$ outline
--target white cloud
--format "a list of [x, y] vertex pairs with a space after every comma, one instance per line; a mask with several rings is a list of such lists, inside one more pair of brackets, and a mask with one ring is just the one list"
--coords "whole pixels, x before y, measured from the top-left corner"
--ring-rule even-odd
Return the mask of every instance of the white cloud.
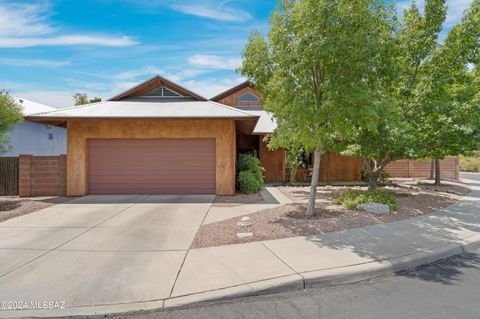
[[37, 46], [61, 46], [78, 45], [107, 46], [118, 47], [131, 46], [137, 44], [135, 40], [126, 36], [109, 35], [87, 34], [74, 34], [64, 35], [58, 34], [58, 30], [48, 23], [48, 7], [44, 5], [32, 4], [8, 4], [0, 3], [0, 48], [21, 48]]
[[37, 67], [54, 68], [63, 66], [67, 65], [71, 63], [70, 61], [56, 60], [52, 60], [30, 59], [8, 58], [0, 58], [0, 64], [22, 67]]
[[170, 80], [175, 82], [194, 77], [205, 73], [205, 70], [202, 70], [194, 68], [183, 68], [179, 71], [166, 71], [157, 67], [153, 66], [149, 66], [141, 68], [127, 71], [105, 77], [115, 80], [127, 81], [140, 80], [145, 80], [156, 75], [160, 75]]
[[163, 72], [162, 70], [156, 67], [152, 66], [147, 66], [147, 67], [126, 71], [110, 76], [112, 78], [116, 80], [132, 80], [145, 76], [153, 76], [157, 74], [159, 74]]
[[188, 58], [188, 62], [192, 65], [208, 68], [217, 69], [234, 70], [240, 66], [243, 59], [230, 57], [231, 58], [222, 57], [214, 55], [205, 55], [197, 54], [199, 55], [194, 55]]
[[205, 3], [190, 3], [172, 6], [173, 9], [182, 13], [197, 16], [221, 21], [234, 22], [238, 22], [252, 19], [251, 18], [251, 15], [247, 12], [243, 10], [234, 8], [229, 8], [225, 6], [226, 1], [216, 5]]
[[53, 32], [53, 28], [46, 22], [48, 6], [36, 4], [0, 4], [0, 25], [2, 26], [0, 29], [0, 35], [4, 36], [6, 35], [25, 36], [42, 35]]
[[99, 46], [122, 47], [135, 45], [137, 42], [131, 38], [126, 36], [116, 37], [97, 35], [70, 35], [68, 36], [42, 37], [24, 37], [20, 38], [12, 37], [0, 37], [0, 48], [21, 48], [37, 46], [52, 46], [85, 45]]
[[199, 94], [207, 98], [210, 98], [231, 88], [236, 85], [241, 83], [246, 80], [243, 78], [235, 78], [233, 79], [224, 79], [219, 81], [218, 79], [193, 80], [185, 81], [181, 82], [182, 85], [190, 90]]

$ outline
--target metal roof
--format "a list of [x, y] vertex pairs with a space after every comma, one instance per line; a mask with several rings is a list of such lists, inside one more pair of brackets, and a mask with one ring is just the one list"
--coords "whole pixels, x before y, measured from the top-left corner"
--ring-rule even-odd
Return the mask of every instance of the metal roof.
[[250, 111], [246, 111], [249, 113], [256, 116], [260, 116], [252, 133], [252, 134], [257, 135], [273, 133], [277, 126], [277, 124], [272, 113], [262, 110], [254, 110]]
[[238, 118], [253, 119], [259, 117], [257, 115], [218, 103], [210, 101], [184, 101], [170, 102], [148, 101], [134, 101], [107, 101], [60, 109], [48, 112], [34, 114], [28, 117], [31, 120], [39, 119], [37, 120], [47, 119], [92, 118]]
[[42, 112], [46, 112], [54, 110], [56, 110], [56, 108], [45, 105], [38, 103], [19, 97], [14, 96], [13, 98], [16, 104], [20, 106], [21, 106], [23, 115], [29, 116], [28, 115], [37, 113]]

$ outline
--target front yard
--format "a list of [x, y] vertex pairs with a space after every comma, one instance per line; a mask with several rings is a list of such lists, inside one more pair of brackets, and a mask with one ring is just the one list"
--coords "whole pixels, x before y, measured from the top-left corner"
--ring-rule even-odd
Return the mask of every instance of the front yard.
[[[338, 203], [338, 196], [346, 191], [365, 190], [365, 187], [356, 186], [352, 187], [334, 186], [319, 186], [316, 201], [317, 205], [315, 218], [305, 220], [305, 213], [309, 191], [309, 187], [294, 187], [286, 186], [277, 188], [294, 203], [258, 211], [254, 213], [217, 222], [203, 225], [199, 230], [192, 244], [193, 248], [207, 247], [274, 239], [299, 236], [307, 236], [327, 232], [331, 232], [377, 224], [386, 223], [431, 213], [446, 207], [457, 201], [469, 193], [469, 189], [463, 184], [444, 181], [442, 186], [434, 186], [431, 181], [407, 179], [409, 180], [396, 180], [392, 186], [381, 188], [394, 194], [396, 210], [388, 214], [377, 214], [346, 208]], [[253, 197], [248, 201], [245, 194], [238, 203], [234, 203], [234, 196], [228, 199], [230, 205], [240, 205], [250, 201], [255, 202]], [[237, 233], [249, 235], [238, 237]], [[222, 197], [217, 197], [221, 201]]]

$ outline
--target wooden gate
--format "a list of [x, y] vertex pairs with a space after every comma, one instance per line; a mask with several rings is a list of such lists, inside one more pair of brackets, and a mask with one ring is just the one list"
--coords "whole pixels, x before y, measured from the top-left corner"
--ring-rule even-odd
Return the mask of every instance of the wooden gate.
[[19, 162], [18, 157], [0, 157], [0, 195], [18, 195], [19, 175]]

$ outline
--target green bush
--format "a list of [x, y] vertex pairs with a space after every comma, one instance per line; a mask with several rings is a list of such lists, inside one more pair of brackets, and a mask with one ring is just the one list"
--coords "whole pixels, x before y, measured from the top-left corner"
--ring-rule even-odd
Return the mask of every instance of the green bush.
[[259, 192], [261, 188], [263, 180], [259, 179], [257, 175], [251, 171], [246, 170], [248, 171], [243, 171], [239, 172], [237, 179], [238, 189], [243, 193], [247, 194], [251, 194]]
[[459, 166], [460, 171], [465, 172], [480, 172], [480, 157], [474, 156], [469, 157], [461, 156], [460, 155]]
[[253, 171], [257, 172], [261, 174], [262, 170], [261, 168], [261, 164], [258, 158], [255, 156], [251, 154], [240, 154], [238, 155], [237, 164], [237, 170], [238, 172], [243, 171]]
[[378, 203], [382, 203], [388, 205], [391, 211], [396, 211], [397, 209], [395, 196], [392, 191], [382, 190], [367, 191], [353, 190], [346, 190], [337, 197], [337, 202], [350, 209], [354, 209], [361, 204], [374, 202]]
[[249, 194], [259, 192], [263, 183], [263, 169], [259, 160], [256, 156], [249, 154], [239, 154], [237, 161], [237, 187], [241, 192]]

